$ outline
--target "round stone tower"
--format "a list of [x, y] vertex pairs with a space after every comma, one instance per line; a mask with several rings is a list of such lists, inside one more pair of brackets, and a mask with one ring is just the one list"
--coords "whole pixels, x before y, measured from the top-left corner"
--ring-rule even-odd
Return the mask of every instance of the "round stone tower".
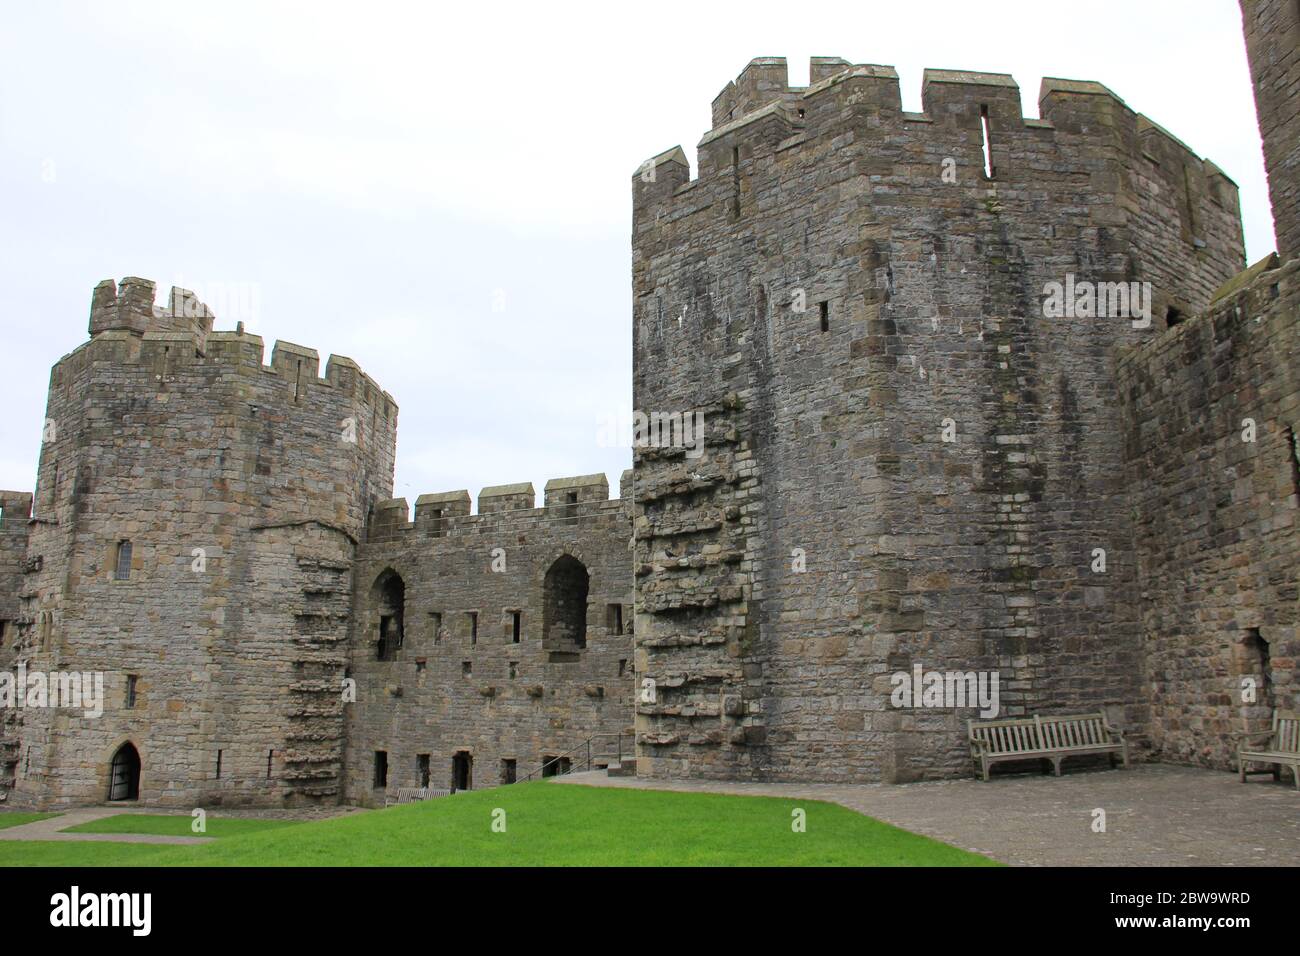
[[353, 552], [373, 501], [391, 497], [397, 413], [394, 400], [349, 359], [331, 355], [322, 379], [316, 351], [277, 341], [266, 367], [261, 338], [243, 332], [213, 332], [213, 315], [192, 293], [173, 288], [168, 308], [155, 308], [152, 281], [101, 282], [94, 291], [88, 340], [52, 369], [43, 444], [22, 584], [14, 665], [66, 686], [79, 675], [90, 706], [27, 706], [20, 711], [12, 803], [50, 807], [133, 797], [158, 805], [244, 804], [278, 806], [336, 798], [342, 752], [342, 698]]

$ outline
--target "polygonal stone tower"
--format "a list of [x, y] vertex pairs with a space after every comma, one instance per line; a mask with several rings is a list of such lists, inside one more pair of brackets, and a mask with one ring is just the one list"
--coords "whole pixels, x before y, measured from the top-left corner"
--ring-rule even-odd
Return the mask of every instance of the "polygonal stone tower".
[[1273, 211], [1280, 262], [1300, 257], [1300, 4], [1292, 0], [1240, 0]]
[[[808, 89], [789, 87], [782, 58], [755, 59], [715, 100], [694, 180], [680, 148], [662, 153], [633, 174], [634, 401], [648, 415], [703, 413], [707, 436], [703, 455], [659, 434], [636, 454], [637, 677], [648, 690], [638, 701], [639, 773], [659, 776], [896, 781], [969, 772], [964, 723], [976, 708], [894, 706], [894, 675], [921, 671], [998, 674], [1002, 714], [1105, 708], [1131, 728], [1144, 722], [1136, 580], [1115, 369], [1119, 353], [1207, 306], [1215, 289], [1245, 266], [1236, 187], [1222, 172], [1096, 82], [1044, 79], [1038, 120], [1022, 117], [1019, 88], [1009, 75], [927, 70], [920, 113], [903, 112], [894, 69], [816, 57]], [[1071, 298], [1064, 311], [1049, 302], [1054, 286]]]
[[181, 805], [233, 803], [279, 805], [337, 798], [343, 747], [341, 684], [346, 658], [353, 553], [373, 501], [391, 497], [397, 409], [392, 399], [350, 360], [332, 356], [321, 379], [317, 352], [280, 341], [264, 366], [262, 339], [243, 332], [213, 332], [213, 315], [189, 293], [173, 288], [169, 309], [154, 308], [154, 283], [132, 278], [95, 288], [88, 341], [54, 365], [21, 591], [17, 639], [6, 647], [10, 665], [46, 672], [103, 673], [106, 707], [98, 718], [72, 709], [28, 708], [6, 734], [16, 754], [12, 803], [49, 806], [94, 802], [136, 791], [146, 803]]

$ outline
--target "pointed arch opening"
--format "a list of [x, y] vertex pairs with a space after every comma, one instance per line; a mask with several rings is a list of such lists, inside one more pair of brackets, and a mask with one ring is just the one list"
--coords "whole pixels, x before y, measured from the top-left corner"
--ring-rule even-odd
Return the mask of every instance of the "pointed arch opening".
[[543, 618], [543, 648], [552, 654], [552, 660], [564, 660], [563, 655], [575, 654], [586, 646], [586, 630], [590, 576], [588, 570], [577, 558], [566, 554], [558, 558], [547, 571], [544, 581]]
[[382, 661], [394, 661], [404, 639], [404, 622], [405, 588], [404, 581], [398, 573], [389, 567], [378, 576], [371, 590], [370, 601], [375, 624], [378, 630], [376, 645], [376, 659]]
[[108, 800], [113, 801], [129, 801], [138, 799], [141, 767], [141, 761], [138, 751], [132, 742], [128, 741], [122, 744], [112, 756]]

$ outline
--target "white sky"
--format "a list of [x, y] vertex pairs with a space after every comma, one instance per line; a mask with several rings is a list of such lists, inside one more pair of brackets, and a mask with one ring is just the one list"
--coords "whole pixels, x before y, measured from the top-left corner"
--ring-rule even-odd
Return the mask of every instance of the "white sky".
[[642, 160], [680, 142], [692, 160], [715, 94], [755, 56], [787, 56], [795, 84], [807, 83], [809, 55], [897, 66], [905, 109], [919, 110], [924, 67], [1013, 73], [1032, 117], [1042, 75], [1098, 80], [1225, 170], [1239, 185], [1250, 261], [1275, 248], [1253, 102], [1236, 0], [1113, 0], [1012, 2], [674, 3], [289, 4], [221, 3], [13, 3], [0, 19], [0, 284], [8, 291], [0, 302], [0, 488], [32, 489], [50, 365], [85, 340], [91, 289], [100, 279], [136, 275], [205, 292], [221, 285], [236, 292], [225, 312], [213, 295], [219, 330], [241, 317], [271, 345], [279, 338], [356, 359], [400, 403], [397, 496], [531, 480], [539, 495], [547, 478], [607, 471], [613, 493], [631, 452], [598, 441], [602, 421], [631, 410], [630, 177]]

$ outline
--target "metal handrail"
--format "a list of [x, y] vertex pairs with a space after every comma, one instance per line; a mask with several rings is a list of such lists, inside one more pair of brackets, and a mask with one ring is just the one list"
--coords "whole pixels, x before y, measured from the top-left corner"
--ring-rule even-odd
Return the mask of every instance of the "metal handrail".
[[[586, 770], [591, 770], [593, 757], [591, 747], [593, 739], [604, 737], [615, 737], [617, 741], [617, 760], [621, 764], [623, 755], [622, 741], [623, 737], [634, 737], [634, 733], [626, 732], [604, 732], [591, 735], [576, 746], [546, 761], [537, 769], [514, 782], [525, 782], [544, 772], [546, 768], [559, 763], [563, 760], [585, 749], [586, 753]], [[564, 773], [574, 773], [571, 762], [570, 769]]]

